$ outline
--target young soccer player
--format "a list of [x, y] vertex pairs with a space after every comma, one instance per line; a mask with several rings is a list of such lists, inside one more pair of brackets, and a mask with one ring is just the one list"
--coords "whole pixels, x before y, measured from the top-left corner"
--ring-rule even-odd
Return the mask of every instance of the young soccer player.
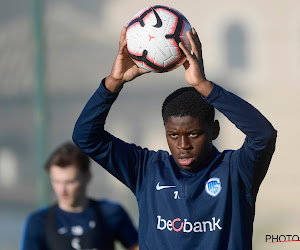
[[87, 197], [86, 190], [91, 177], [89, 157], [85, 154], [72, 142], [66, 142], [58, 147], [50, 156], [45, 166], [46, 171], [49, 173], [53, 189], [57, 198], [57, 204], [39, 210], [34, 212], [28, 217], [24, 230], [23, 241], [21, 246], [21, 250], [38, 250], [87, 249], [110, 250], [114, 249], [114, 241], [120, 241], [126, 249], [133, 250], [138, 250], [138, 236], [137, 232], [124, 209], [118, 204], [109, 200], [103, 200], [97, 201]]
[[[120, 40], [119, 51], [109, 76], [104, 79], [85, 107], [76, 123], [72, 138], [79, 147], [103, 167], [130, 188], [137, 198], [140, 213], [139, 228], [139, 239], [140, 249], [160, 249], [165, 250], [184, 249], [202, 249], [206, 250], [229, 249], [243, 250], [252, 249], [252, 237], [256, 198], [259, 187], [268, 169], [275, 147], [276, 131], [264, 116], [247, 102], [206, 79], [204, 72], [201, 44], [195, 29], [190, 30], [187, 35], [192, 47], [192, 54], [180, 43], [180, 47], [188, 58], [184, 64], [186, 82], [192, 86], [179, 89], [166, 98], [162, 108], [162, 113], [167, 139], [171, 154], [161, 150], [156, 152], [125, 142], [105, 131], [104, 127], [106, 118], [112, 105], [125, 83], [147, 72], [146, 70], [138, 68], [128, 55], [125, 36], [126, 29], [124, 26]], [[240, 149], [219, 152], [212, 143], [219, 133], [219, 123], [214, 118], [214, 108], [218, 109], [246, 135], [244, 143]]]

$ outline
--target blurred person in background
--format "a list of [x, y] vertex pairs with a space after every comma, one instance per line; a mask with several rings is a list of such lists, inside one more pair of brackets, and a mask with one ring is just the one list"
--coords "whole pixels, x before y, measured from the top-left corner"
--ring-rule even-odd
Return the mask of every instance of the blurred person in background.
[[45, 165], [45, 169], [48, 173], [50, 177], [51, 183], [57, 199], [57, 203], [53, 205], [34, 212], [28, 216], [24, 229], [21, 250], [39, 250], [86, 249], [109, 250], [114, 249], [114, 241], [120, 241], [125, 248], [131, 250], [138, 250], [138, 234], [129, 217], [120, 204], [109, 200], [103, 200], [97, 201], [86, 196], [87, 187], [91, 179], [90, 162], [89, 157], [85, 154], [72, 142], [66, 142], [57, 148], [51, 155]]
[[[130, 188], [137, 198], [140, 213], [139, 230], [139, 249], [185, 249], [223, 250], [228, 249], [251, 250], [256, 197], [261, 183], [266, 175], [275, 147], [277, 132], [266, 118], [254, 107], [239, 97], [205, 78], [201, 42], [194, 28], [186, 34], [192, 47], [192, 52], [188, 51], [180, 41], [179, 46], [188, 59], [183, 65], [185, 69], [185, 79], [190, 86], [178, 89], [166, 98], [162, 107], [162, 113], [166, 138], [171, 154], [165, 150], [154, 151], [125, 142], [107, 132], [104, 127], [106, 119], [111, 107], [122, 89], [124, 84], [148, 72], [144, 69], [139, 68], [130, 57], [126, 45], [126, 27], [124, 27], [121, 35], [118, 54], [112, 67], [111, 73], [103, 79], [99, 87], [87, 103], [77, 121], [73, 133], [73, 140], [79, 147], [103, 167]], [[219, 133], [219, 123], [214, 117], [215, 107], [246, 135], [241, 149], [219, 152], [213, 144]], [[141, 114], [137, 114], [137, 119], [142, 119]], [[162, 79], [162, 83], [168, 79]]]

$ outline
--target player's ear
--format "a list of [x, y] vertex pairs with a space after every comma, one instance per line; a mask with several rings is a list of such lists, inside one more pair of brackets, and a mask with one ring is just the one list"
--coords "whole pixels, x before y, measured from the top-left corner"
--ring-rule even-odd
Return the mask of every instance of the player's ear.
[[215, 120], [212, 125], [212, 140], [214, 140], [218, 137], [220, 130], [220, 128], [218, 120]]

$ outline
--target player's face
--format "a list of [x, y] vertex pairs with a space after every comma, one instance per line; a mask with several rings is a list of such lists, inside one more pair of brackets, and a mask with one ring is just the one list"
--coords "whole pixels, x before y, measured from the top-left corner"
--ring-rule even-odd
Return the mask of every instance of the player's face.
[[167, 123], [165, 125], [166, 136], [169, 148], [175, 160], [180, 167], [191, 172], [195, 172], [201, 168], [203, 163], [209, 155], [212, 147], [212, 126], [205, 122], [200, 122], [197, 118], [189, 116], [177, 117], [168, 117]]
[[68, 166], [63, 168], [59, 166], [54, 165], [50, 167], [50, 173], [49, 171], [52, 186], [56, 195], [59, 205], [62, 209], [70, 211], [78, 206], [80, 206], [85, 198], [86, 192], [86, 187], [89, 181], [90, 177], [90, 173], [83, 173], [77, 168], [73, 165]]

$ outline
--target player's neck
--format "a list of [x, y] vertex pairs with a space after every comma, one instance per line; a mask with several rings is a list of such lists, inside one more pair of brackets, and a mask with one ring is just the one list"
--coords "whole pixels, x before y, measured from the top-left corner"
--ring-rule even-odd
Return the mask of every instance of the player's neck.
[[58, 202], [58, 205], [61, 210], [68, 212], [75, 213], [79, 213], [83, 211], [85, 211], [84, 210], [88, 204], [88, 202], [89, 202], [87, 197], [82, 197], [82, 198], [78, 200], [73, 204], [66, 204], [62, 202]]

